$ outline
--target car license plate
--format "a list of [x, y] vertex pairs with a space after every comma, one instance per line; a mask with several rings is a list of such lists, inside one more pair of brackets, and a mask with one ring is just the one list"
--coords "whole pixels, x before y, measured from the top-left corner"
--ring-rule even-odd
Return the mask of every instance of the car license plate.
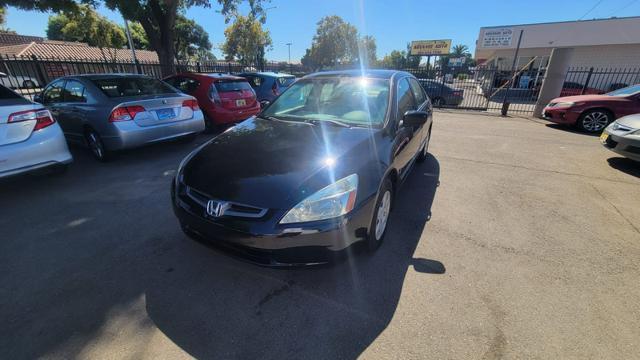
[[236, 100], [236, 106], [240, 107], [241, 106], [246, 106], [246, 100], [244, 99], [238, 99], [240, 100]]
[[175, 114], [173, 109], [172, 108], [168, 108], [166, 109], [162, 109], [156, 110], [156, 113], [159, 120], [164, 120], [166, 119], [175, 117]]
[[608, 133], [604, 132], [603, 132], [600, 137], [600, 141], [603, 143], [606, 143], [608, 139], [609, 135]]

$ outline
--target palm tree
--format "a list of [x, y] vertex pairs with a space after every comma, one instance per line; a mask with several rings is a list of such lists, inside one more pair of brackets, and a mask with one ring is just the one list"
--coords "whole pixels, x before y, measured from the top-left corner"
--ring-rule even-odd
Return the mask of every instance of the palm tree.
[[469, 50], [468, 46], [460, 44], [453, 46], [451, 53], [452, 57], [464, 57], [470, 54], [468, 50]]

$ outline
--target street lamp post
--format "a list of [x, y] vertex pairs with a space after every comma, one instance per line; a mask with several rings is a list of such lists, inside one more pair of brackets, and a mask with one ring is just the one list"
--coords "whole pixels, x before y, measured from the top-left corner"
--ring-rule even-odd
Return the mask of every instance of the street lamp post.
[[292, 43], [290, 42], [286, 44], [288, 47], [288, 63], [291, 64], [291, 47]]

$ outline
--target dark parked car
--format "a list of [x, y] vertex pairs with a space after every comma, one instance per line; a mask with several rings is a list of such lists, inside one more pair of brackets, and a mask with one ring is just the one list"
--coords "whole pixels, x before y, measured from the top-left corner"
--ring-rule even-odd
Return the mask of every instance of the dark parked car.
[[417, 79], [408, 73], [388, 70], [318, 72], [298, 80], [259, 115], [243, 122], [206, 143], [187, 156], [181, 163], [172, 187], [173, 207], [184, 232], [189, 236], [210, 241], [234, 250], [254, 261], [269, 265], [325, 262], [326, 254], [340, 251], [359, 241], [365, 241], [371, 251], [377, 249], [383, 239], [395, 194], [416, 160], [421, 161], [427, 157], [432, 121], [432, 107]]
[[553, 122], [561, 124], [576, 125], [581, 129], [587, 132], [595, 133], [599, 133], [610, 123], [616, 119], [631, 114], [640, 113], [640, 84], [638, 84], [601, 95], [585, 95], [564, 97], [560, 97], [552, 100], [544, 109], [544, 117]]
[[219, 126], [242, 121], [260, 112], [261, 108], [254, 91], [245, 78], [226, 74], [216, 73], [212, 74], [183, 73], [167, 77], [164, 81], [185, 93], [194, 96], [205, 116], [205, 123], [208, 133]]
[[60, 125], [68, 141], [86, 145], [98, 160], [105, 161], [111, 152], [180, 137], [192, 137], [205, 129], [202, 113], [195, 98], [181, 93], [162, 81], [144, 75], [126, 74], [91, 74], [62, 77], [49, 84], [35, 100], [46, 106]]
[[252, 87], [255, 91], [260, 102], [266, 101], [271, 102], [292, 84], [293, 84], [296, 78], [292, 75], [282, 73], [268, 72], [255, 72], [253, 73], [243, 73], [238, 75], [247, 79]]
[[434, 107], [439, 107], [447, 105], [452, 106], [458, 106], [462, 103], [463, 99], [464, 90], [454, 88], [439, 81], [427, 79], [420, 79], [419, 82], [431, 100]]

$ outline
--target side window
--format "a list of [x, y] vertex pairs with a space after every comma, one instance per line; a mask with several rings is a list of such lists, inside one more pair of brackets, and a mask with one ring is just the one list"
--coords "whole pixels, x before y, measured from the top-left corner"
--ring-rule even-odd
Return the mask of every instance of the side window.
[[260, 77], [256, 76], [249, 76], [251, 77], [247, 77], [247, 79], [250, 84], [253, 88], [258, 88], [260, 87], [262, 83], [262, 79]]
[[406, 111], [412, 110], [416, 110], [417, 106], [412, 92], [409, 84], [406, 78], [399, 81], [397, 88], [398, 114], [401, 119]]
[[415, 79], [411, 78], [409, 81], [412, 90], [418, 107], [423, 104], [423, 103], [426, 99], [426, 97], [422, 88], [419, 83]]
[[169, 83], [176, 88], [185, 93], [189, 94], [193, 94], [196, 90], [200, 84], [197, 80], [186, 77], [175, 77], [170, 79]]
[[86, 102], [85, 89], [84, 85], [78, 81], [72, 80], [68, 80], [66, 83], [63, 94], [63, 102]]
[[64, 80], [59, 80], [50, 85], [47, 89], [44, 90], [42, 99], [44, 104], [62, 102], [63, 98], [62, 97], [63, 90]]

